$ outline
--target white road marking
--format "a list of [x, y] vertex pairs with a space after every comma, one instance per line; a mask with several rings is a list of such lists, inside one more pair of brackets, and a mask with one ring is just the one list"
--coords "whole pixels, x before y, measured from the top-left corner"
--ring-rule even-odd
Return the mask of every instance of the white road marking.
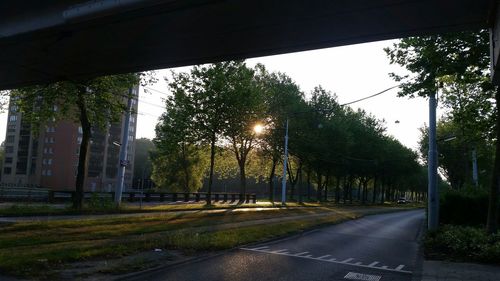
[[352, 272], [350, 272], [343, 278], [346, 279], [356, 280], [371, 281], [378, 281], [380, 280], [382, 276], [365, 274]]
[[332, 255], [325, 255], [317, 258], [318, 259], [323, 259]]
[[278, 254], [287, 252], [287, 249], [282, 249], [280, 250], [272, 251], [272, 253], [277, 253]]
[[357, 267], [374, 269], [378, 270], [394, 272], [412, 274], [412, 271], [397, 269], [388, 268], [388, 266], [380, 266], [382, 267], [374, 266], [380, 262], [374, 262], [369, 265], [357, 264], [349, 263], [349, 261], [354, 260], [354, 258], [350, 258], [342, 261], [338, 261], [334, 258], [328, 259], [313, 257], [311, 255], [303, 256], [310, 252], [302, 252], [294, 254], [293, 253], [272, 251], [269, 249], [244, 248], [240, 248], [240, 250], [252, 251], [270, 254], [280, 255], [294, 257], [314, 260], [318, 260], [320, 261], [346, 265]]
[[270, 248], [267, 246], [262, 246], [264, 247], [251, 248], [254, 250], [261, 250], [266, 248]]
[[400, 266], [396, 267], [396, 270], [400, 270], [405, 266], [403, 265], [398, 265]]
[[357, 265], [361, 265], [363, 263], [361, 262], [357, 262], [353, 264]]

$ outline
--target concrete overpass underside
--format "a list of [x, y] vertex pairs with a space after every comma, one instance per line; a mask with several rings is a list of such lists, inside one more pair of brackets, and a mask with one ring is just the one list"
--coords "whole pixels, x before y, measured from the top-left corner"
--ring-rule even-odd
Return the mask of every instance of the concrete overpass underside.
[[188, 0], [131, 0], [61, 1], [47, 0], [43, 1], [3, 1], [0, 5], [0, 89], [9, 89], [31, 84], [55, 81], [64, 79], [77, 80], [105, 74], [120, 73], [188, 65], [292, 52], [433, 33], [492, 27], [495, 20], [496, 0], [339, 0], [333, 1], [307, 0], [248, 0], [244, 1]]

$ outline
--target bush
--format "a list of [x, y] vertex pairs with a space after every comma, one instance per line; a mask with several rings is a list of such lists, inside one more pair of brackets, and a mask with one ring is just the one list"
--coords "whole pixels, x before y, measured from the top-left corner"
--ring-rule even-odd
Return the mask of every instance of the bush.
[[424, 243], [425, 253], [428, 258], [443, 259], [456, 261], [475, 262], [482, 262], [487, 263], [500, 264], [500, 234], [488, 235], [483, 229], [474, 227], [462, 226], [445, 225], [437, 231], [427, 233]]
[[462, 191], [450, 190], [444, 190], [440, 196], [440, 222], [444, 224], [464, 225], [471, 226], [480, 226], [486, 224], [488, 208], [488, 202], [489, 198], [488, 192], [482, 189], [467, 189]]

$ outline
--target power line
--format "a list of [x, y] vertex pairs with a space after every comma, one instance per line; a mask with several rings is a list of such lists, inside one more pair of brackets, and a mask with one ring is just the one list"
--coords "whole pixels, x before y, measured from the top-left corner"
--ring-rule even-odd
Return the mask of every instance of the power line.
[[166, 96], [168, 97], [172, 95], [169, 94], [155, 89], [145, 86], [144, 88], [146, 92], [146, 90], [153, 91]]
[[396, 85], [382, 91], [372, 95], [356, 100], [346, 103], [340, 105], [340, 106], [344, 106], [359, 102], [364, 100], [372, 98], [382, 94], [392, 89], [399, 87], [401, 85]]

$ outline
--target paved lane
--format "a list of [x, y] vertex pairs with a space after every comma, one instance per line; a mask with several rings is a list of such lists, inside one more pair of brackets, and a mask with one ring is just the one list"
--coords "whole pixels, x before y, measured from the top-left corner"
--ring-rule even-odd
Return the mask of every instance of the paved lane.
[[424, 217], [424, 210], [408, 211], [370, 216], [360, 219], [312, 231], [300, 236], [282, 240], [245, 247], [213, 258], [149, 273], [131, 280], [201, 280], [205, 281], [220, 280], [372, 280], [376, 281], [393, 280], [411, 280], [412, 273], [416, 265], [418, 246], [417, 238], [421, 230]]

